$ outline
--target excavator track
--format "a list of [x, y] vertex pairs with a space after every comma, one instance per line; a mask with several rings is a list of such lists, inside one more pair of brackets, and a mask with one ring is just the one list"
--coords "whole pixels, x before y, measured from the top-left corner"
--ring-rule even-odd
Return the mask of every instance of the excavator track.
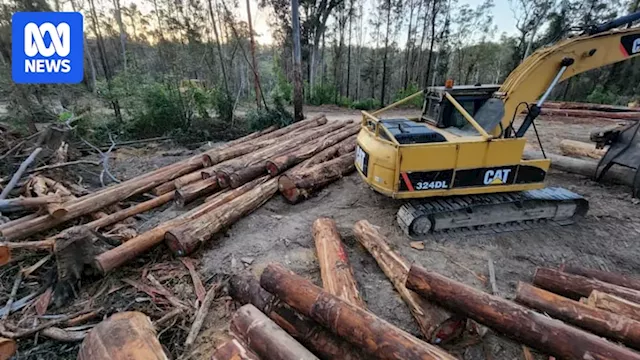
[[474, 195], [416, 200], [404, 204], [397, 213], [397, 220], [400, 226], [409, 237], [421, 239], [430, 234], [458, 230], [476, 232], [493, 232], [514, 231], [537, 227], [541, 223], [550, 223], [560, 225], [567, 225], [573, 223], [575, 218], [583, 216], [588, 212], [588, 201], [581, 196], [562, 188], [546, 188], [519, 192]]

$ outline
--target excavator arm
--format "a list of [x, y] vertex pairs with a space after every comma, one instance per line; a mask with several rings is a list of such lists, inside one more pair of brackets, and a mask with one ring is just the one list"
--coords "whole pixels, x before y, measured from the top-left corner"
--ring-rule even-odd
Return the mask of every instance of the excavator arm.
[[536, 105], [531, 107], [523, 123], [515, 133], [517, 137], [522, 137], [540, 111], [541, 106], [557, 83], [584, 72], [629, 59], [640, 55], [640, 27], [621, 30], [615, 28], [634, 21], [640, 19], [640, 12], [638, 12], [590, 29], [585, 34], [564, 40], [552, 46], [540, 49], [524, 60], [507, 78], [495, 96], [503, 101], [504, 111], [499, 126], [495, 126], [490, 132], [495, 136], [510, 136], [510, 131], [504, 131], [511, 128], [513, 119], [527, 108], [526, 104], [538, 101]]

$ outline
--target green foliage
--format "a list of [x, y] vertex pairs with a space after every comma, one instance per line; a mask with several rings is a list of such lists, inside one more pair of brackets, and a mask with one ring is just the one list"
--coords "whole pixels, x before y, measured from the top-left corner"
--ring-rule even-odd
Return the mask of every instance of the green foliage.
[[593, 91], [586, 97], [586, 102], [590, 103], [607, 104], [616, 104], [625, 106], [631, 101], [631, 97], [625, 96], [621, 96], [609, 90], [605, 90], [605, 88], [601, 85], [597, 85]]
[[365, 99], [353, 102], [351, 106], [353, 109], [364, 110], [370, 110], [380, 108], [380, 104], [379, 100], [371, 98], [366, 98], [368, 99]]
[[334, 104], [336, 99], [336, 90], [335, 86], [331, 84], [327, 84], [323, 85], [318, 83], [311, 92], [308, 100], [308, 104], [315, 105]]
[[344, 96], [340, 96], [338, 100], [338, 106], [343, 107], [349, 108], [352, 106], [353, 102], [350, 98]]
[[[393, 102], [396, 102], [412, 95], [416, 93], [421, 90], [414, 84], [410, 84], [406, 89], [399, 89], [396, 93], [393, 99]], [[423, 96], [419, 96], [406, 103], [402, 106], [408, 106], [421, 108], [423, 104]]]
[[293, 115], [285, 109], [284, 104], [279, 101], [274, 101], [274, 104], [268, 110], [263, 108], [250, 111], [247, 115], [247, 125], [250, 131], [258, 131], [273, 125], [281, 127], [291, 124], [293, 121]]
[[271, 95], [272, 99], [279, 99], [276, 101], [281, 101], [285, 104], [291, 104], [292, 102], [293, 86], [287, 79], [280, 65], [277, 57], [275, 57], [273, 64], [273, 71], [276, 81], [275, 86], [270, 95]]
[[221, 89], [220, 90], [214, 89], [212, 92], [211, 100], [215, 108], [219, 118], [224, 122], [231, 123], [233, 120], [233, 113], [234, 103], [232, 97], [228, 93]]
[[137, 138], [160, 136], [176, 129], [184, 128], [188, 126], [188, 118], [190, 114], [186, 114], [185, 110], [191, 113], [192, 109], [190, 107], [184, 108], [183, 98], [178, 90], [168, 88], [160, 84], [155, 84], [145, 88], [141, 98], [142, 107], [134, 110], [135, 112], [133, 119], [126, 127], [127, 135]]

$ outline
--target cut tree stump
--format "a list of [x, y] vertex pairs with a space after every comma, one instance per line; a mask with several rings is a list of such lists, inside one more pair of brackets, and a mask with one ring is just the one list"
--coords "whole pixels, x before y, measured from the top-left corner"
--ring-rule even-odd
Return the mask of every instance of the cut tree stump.
[[311, 194], [319, 189], [351, 172], [355, 170], [354, 159], [355, 153], [349, 153], [332, 160], [299, 170], [295, 168], [290, 172], [281, 176], [278, 181], [278, 185], [280, 192], [287, 201], [293, 204], [297, 203], [311, 196]]
[[244, 273], [232, 275], [229, 284], [229, 294], [242, 305], [251, 303], [268, 316], [277, 324], [284, 329], [302, 344], [321, 358], [327, 360], [333, 359], [352, 360], [363, 360], [367, 357], [343, 339], [335, 335], [314, 321], [300, 314], [279, 300], [261, 287], [259, 281], [251, 273]]
[[358, 241], [373, 257], [408, 306], [425, 339], [432, 344], [443, 344], [455, 340], [461, 336], [465, 328], [466, 320], [463, 316], [454, 315], [439, 306], [424, 299], [405, 287], [405, 283], [411, 264], [399, 254], [390, 248], [385, 238], [380, 233], [377, 228], [364, 219], [354, 224], [354, 233]]
[[610, 342], [600, 337], [570, 326], [500, 297], [488, 294], [471, 287], [448, 278], [437, 273], [428, 271], [414, 264], [409, 271], [406, 286], [426, 298], [437, 302], [451, 310], [462, 314], [492, 329], [541, 352], [563, 359], [592, 359], [609, 360], [640, 359], [640, 355], [628, 349]]
[[216, 349], [212, 355], [211, 360], [261, 360], [258, 356], [249, 349], [246, 345], [242, 343], [238, 340], [232, 338]]
[[138, 312], [123, 312], [114, 314], [108, 319], [103, 321], [93, 328], [85, 338], [80, 348], [77, 359], [83, 360], [169, 360], [156, 336], [156, 332], [151, 321], [145, 314]]
[[327, 218], [320, 218], [315, 220], [312, 226], [312, 232], [316, 248], [317, 257], [319, 262], [323, 287], [327, 292], [340, 298], [345, 301], [365, 309], [366, 305], [360, 296], [351, 266], [335, 222], [334, 220]]
[[0, 360], [8, 360], [14, 356], [17, 350], [17, 345], [15, 341], [15, 340], [2, 337], [0, 337]]
[[585, 302], [590, 306], [617, 314], [625, 316], [636, 321], [640, 321], [640, 304], [635, 303], [613, 295], [594, 290]]
[[369, 354], [369, 357], [380, 359], [447, 359], [452, 360], [456, 358], [443, 350], [420, 340], [363, 309], [344, 301], [316, 286], [307, 280], [295, 274], [278, 264], [270, 264], [264, 271], [261, 277], [260, 283], [262, 287], [298, 311], [316, 321]]
[[231, 320], [230, 327], [230, 331], [245, 342], [261, 358], [267, 360], [312, 360], [318, 358], [298, 342], [253, 305], [247, 304], [236, 311]]
[[525, 283], [519, 283], [516, 294], [516, 301], [553, 317], [582, 328], [588, 330], [593, 333], [610, 339], [617, 340], [627, 345], [636, 349], [640, 349], [640, 322], [628, 318], [622, 315], [615, 314], [605, 310], [598, 309], [582, 303], [552, 293]]
[[565, 265], [562, 269], [563, 272], [595, 279], [612, 284], [640, 291], [640, 279], [627, 275], [594, 269], [590, 269], [575, 265]]
[[537, 286], [555, 293], [578, 301], [582, 297], [588, 297], [593, 290], [604, 292], [626, 299], [633, 302], [640, 303], [640, 291], [619, 286], [578, 275], [569, 274], [558, 270], [547, 268], [537, 268], [533, 280], [533, 284]]

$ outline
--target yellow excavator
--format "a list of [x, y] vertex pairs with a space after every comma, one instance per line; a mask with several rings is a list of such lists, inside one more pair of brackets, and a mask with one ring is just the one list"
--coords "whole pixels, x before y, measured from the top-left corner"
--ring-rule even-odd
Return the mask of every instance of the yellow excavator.
[[[574, 218], [586, 214], [589, 203], [579, 195], [561, 188], [544, 188], [544, 181], [550, 165], [550, 159], [522, 160], [526, 141], [523, 136], [532, 125], [551, 92], [559, 82], [586, 71], [640, 56], [640, 28], [618, 29], [639, 19], [638, 12], [586, 30], [581, 34], [540, 49], [524, 60], [508, 77], [502, 85], [454, 85], [448, 82], [445, 86], [431, 87], [373, 113], [362, 111], [362, 128], [357, 138], [355, 167], [367, 184], [376, 191], [393, 198], [411, 199], [399, 209], [396, 220], [409, 237], [420, 238], [430, 233], [457, 229], [485, 229], [489, 231], [521, 230], [549, 221], [561, 225], [573, 222]], [[421, 115], [414, 118], [382, 118], [383, 112], [423, 95], [424, 101]], [[527, 114], [518, 126], [514, 119], [526, 110]], [[640, 166], [640, 157], [635, 156], [635, 167]], [[609, 138], [610, 144], [617, 140]]]

